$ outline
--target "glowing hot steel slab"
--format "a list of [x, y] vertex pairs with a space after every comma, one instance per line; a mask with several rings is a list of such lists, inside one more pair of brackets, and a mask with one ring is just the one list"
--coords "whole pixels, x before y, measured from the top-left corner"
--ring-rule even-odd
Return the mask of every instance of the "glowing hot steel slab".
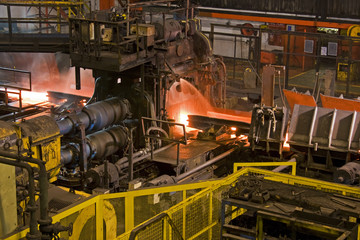
[[224, 114], [220, 114], [218, 118], [204, 116], [196, 115], [189, 115], [189, 126], [192, 127], [200, 129], [207, 129], [211, 127], [213, 125], [225, 125], [231, 127], [236, 127], [242, 132], [248, 132], [251, 125], [247, 122], [241, 121], [229, 120], [222, 117], [227, 116]]

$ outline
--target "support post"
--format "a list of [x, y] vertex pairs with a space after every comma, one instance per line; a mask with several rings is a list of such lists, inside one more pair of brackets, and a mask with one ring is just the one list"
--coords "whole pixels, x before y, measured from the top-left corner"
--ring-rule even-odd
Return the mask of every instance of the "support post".
[[76, 86], [76, 90], [80, 90], [81, 89], [81, 85], [80, 72], [80, 67], [76, 66], [75, 69], [75, 74]]

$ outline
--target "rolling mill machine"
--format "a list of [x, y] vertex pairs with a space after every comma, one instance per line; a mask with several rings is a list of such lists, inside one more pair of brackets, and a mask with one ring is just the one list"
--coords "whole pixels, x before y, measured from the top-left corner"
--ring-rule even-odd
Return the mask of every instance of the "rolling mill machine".
[[[208, 178], [214, 176], [216, 168], [213, 164], [223, 160], [239, 146], [233, 140], [209, 141], [198, 141], [187, 136], [185, 124], [179, 123], [182, 107], [192, 104], [203, 94], [209, 108], [223, 106], [225, 101], [226, 68], [221, 59], [213, 55], [209, 40], [200, 30], [199, 21], [194, 18], [194, 10], [189, 2], [170, 5], [171, 1], [157, 1], [158, 6], [150, 5], [146, 2], [130, 4], [125, 7], [91, 13], [86, 19], [74, 18], [69, 22], [70, 60], [76, 71], [76, 88], [81, 89], [80, 68], [91, 68], [96, 81], [94, 93], [82, 109], [67, 109], [59, 114], [53, 109], [51, 116], [34, 116], [19, 122], [1, 122], [1, 164], [16, 166], [16, 173], [13, 167], [3, 167], [4, 177], [2, 184], [11, 185], [10, 189], [0, 193], [7, 196], [2, 214], [10, 216], [1, 232], [10, 232], [18, 226], [31, 225], [27, 239], [54, 239], [60, 231], [71, 231], [72, 225], [63, 226], [58, 223], [54, 224], [49, 216], [49, 209], [58, 209], [51, 204], [61, 202], [63, 206], [71, 205], [71, 201], [65, 202], [59, 194], [52, 201], [48, 183], [68, 187], [70, 191], [79, 190], [91, 193], [104, 193], [124, 191], [144, 185], [149, 186]], [[168, 98], [178, 99], [183, 93], [192, 97], [184, 105]], [[218, 135], [229, 133], [229, 128], [216, 128]], [[201, 103], [185, 112], [195, 112], [205, 106]], [[241, 130], [249, 129], [249, 123], [237, 122]], [[36, 202], [38, 192], [40, 198], [39, 209]], [[164, 11], [164, 3], [169, 5]], [[12, 184], [16, 177], [17, 185]], [[36, 218], [39, 210], [40, 218]], [[221, 174], [227, 171], [222, 169]]]
[[[28, 239], [55, 239], [60, 232], [67, 231], [71, 236], [72, 224], [52, 223], [49, 210], [55, 212], [79, 200], [65, 200], [65, 192], [54, 194], [51, 189], [54, 185], [68, 188], [70, 192], [80, 191], [92, 194], [121, 192], [142, 187], [191, 182], [228, 175], [234, 161], [297, 161], [304, 175], [332, 177], [335, 172], [335, 181], [345, 183], [357, 183], [360, 170], [359, 164], [355, 161], [359, 155], [359, 118], [356, 111], [336, 110], [325, 108], [295, 105], [290, 116], [287, 107], [255, 106], [251, 112], [224, 111], [226, 96], [226, 68], [221, 58], [212, 54], [212, 50], [209, 40], [200, 30], [200, 21], [194, 17], [196, 12], [190, 1], [165, 1], [125, 3], [119, 7], [90, 13], [84, 18], [69, 18], [69, 52], [71, 64], [75, 68], [76, 88], [81, 90], [80, 68], [91, 69], [95, 80], [94, 93], [82, 108], [54, 110], [49, 113], [15, 122], [0, 121], [0, 163], [4, 166], [0, 170], [0, 195], [3, 206], [0, 216], [9, 216], [0, 233], [9, 233], [18, 227], [29, 225]], [[284, 148], [287, 134], [290, 148]]]

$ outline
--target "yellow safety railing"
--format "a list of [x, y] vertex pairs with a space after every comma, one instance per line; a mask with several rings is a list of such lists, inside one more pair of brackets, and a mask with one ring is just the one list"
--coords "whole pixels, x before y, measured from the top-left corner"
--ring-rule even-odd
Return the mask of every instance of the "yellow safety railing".
[[[112, 194], [98, 195], [65, 210], [53, 217], [54, 222], [59, 221], [65, 226], [72, 222], [74, 229], [73, 235], [69, 236], [65, 233], [61, 233], [60, 237], [67, 239], [92, 239], [103, 240], [105, 235], [107, 239], [129, 239], [134, 229], [142, 229], [136, 234], [135, 239], [180, 239], [179, 234], [185, 239], [218, 239], [220, 235], [220, 227], [221, 204], [222, 199], [227, 197], [227, 192], [240, 176], [253, 175], [260, 175], [266, 179], [287, 184], [296, 185], [333, 193], [360, 198], [360, 188], [348, 186], [281, 173], [274, 172], [257, 168], [243, 168], [233, 174], [221, 180], [211, 181], [189, 184], [152, 188]], [[27, 229], [5, 239], [13, 240], [25, 237]], [[160, 216], [166, 216], [160, 221], [153, 221]], [[239, 214], [229, 214], [230, 218]]]
[[290, 166], [292, 167], [292, 171], [291, 174], [295, 176], [296, 174], [296, 162], [240, 162], [238, 163], [234, 163], [234, 165], [233, 172], [237, 172], [240, 167], [259, 167], [276, 166]]
[[[220, 235], [220, 230], [221, 200], [225, 197], [228, 190], [238, 179], [241, 175], [262, 175], [265, 179], [269, 179], [273, 181], [281, 182], [286, 184], [299, 185], [317, 189], [322, 191], [335, 193], [360, 198], [360, 190], [356, 187], [346, 186], [338, 184], [300, 177], [282, 173], [277, 173], [267, 170], [252, 168], [243, 168], [221, 181], [189, 198], [167, 210], [162, 213], [167, 215], [175, 225], [177, 229], [182, 235], [182, 239], [218, 239]], [[151, 219], [141, 225], [146, 226], [134, 239], [160, 239], [159, 236], [163, 237], [162, 239], [179, 239], [172, 231], [173, 227], [165, 221], [147, 225], [153, 219]], [[116, 238], [119, 240], [131, 239], [131, 231], [129, 231]], [[239, 213], [228, 215], [233, 218], [244, 212], [240, 209]]]
[[[137, 225], [162, 212], [172, 206], [177, 204], [202, 190], [217, 183], [221, 180], [203, 182], [188, 184], [177, 185], [136, 190], [120, 193], [107, 194], [94, 196], [74, 206], [71, 206], [60, 213], [52, 217], [54, 223], [59, 222], [65, 226], [73, 224], [73, 232], [72, 236], [68, 236], [67, 232], [60, 233], [60, 238], [71, 239], [92, 239], [95, 235], [97, 240], [102, 240], [105, 232], [107, 239], [114, 239], [121, 234], [131, 230]], [[10, 240], [17, 240], [25, 237], [28, 230], [28, 228], [3, 239]]]

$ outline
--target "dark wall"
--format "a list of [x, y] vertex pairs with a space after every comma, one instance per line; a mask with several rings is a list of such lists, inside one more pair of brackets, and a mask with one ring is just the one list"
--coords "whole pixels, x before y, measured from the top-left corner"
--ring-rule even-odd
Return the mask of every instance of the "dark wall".
[[352, 18], [360, 18], [360, 0], [196, 0], [200, 5], [206, 7], [210, 7], [245, 10], [264, 11], [287, 13], [293, 13], [313, 15], [318, 16], [324, 19], [327, 17]]
[[328, 2], [328, 16], [340, 17], [347, 18], [356, 18], [360, 19], [360, 1], [358, 0], [327, 0]]

